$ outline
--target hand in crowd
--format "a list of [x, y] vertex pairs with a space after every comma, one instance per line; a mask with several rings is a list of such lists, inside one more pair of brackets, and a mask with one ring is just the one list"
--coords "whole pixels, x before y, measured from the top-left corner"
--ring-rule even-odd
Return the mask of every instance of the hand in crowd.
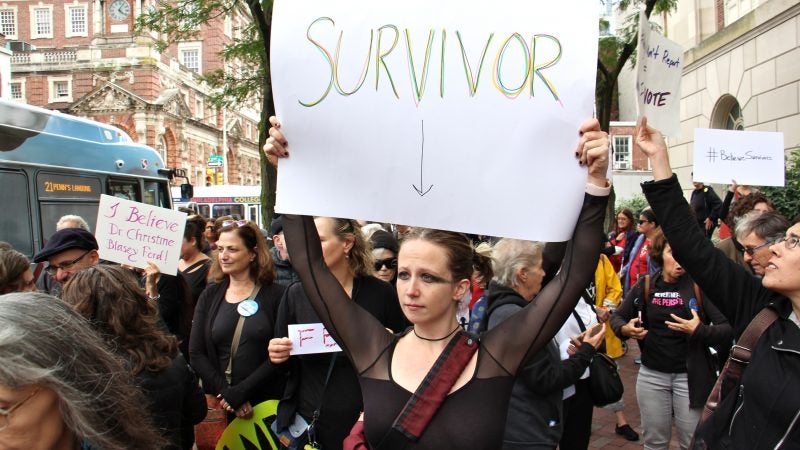
[[665, 323], [670, 330], [682, 332], [688, 335], [692, 335], [700, 323], [700, 319], [696, 311], [691, 310], [692, 315], [692, 319], [688, 320], [679, 317], [674, 314], [670, 314], [674, 322], [669, 321], [665, 321]]
[[714, 227], [714, 223], [710, 218], [706, 218], [704, 222], [705, 228], [706, 230], [710, 230]]
[[153, 297], [158, 295], [157, 285], [161, 275], [160, 270], [156, 264], [149, 260], [147, 266], [144, 270], [145, 276], [145, 289], [148, 296]]
[[274, 338], [269, 341], [268, 352], [271, 363], [276, 364], [280, 364], [285, 362], [289, 359], [292, 346], [292, 341], [288, 338]]
[[647, 155], [650, 160], [655, 181], [669, 178], [673, 175], [669, 162], [669, 158], [666, 143], [662, 134], [657, 130], [647, 126], [647, 118], [642, 116], [634, 131], [634, 136], [635, 144]]
[[633, 318], [626, 324], [622, 326], [621, 331], [624, 336], [633, 338], [639, 340], [641, 340], [645, 338], [648, 332], [641, 324], [638, 318]]
[[281, 124], [275, 116], [272, 116], [268, 119], [271, 126], [268, 131], [269, 136], [266, 141], [263, 150], [267, 155], [268, 160], [274, 165], [277, 165], [278, 158], [288, 157], [289, 155], [287, 149], [288, 143], [285, 137], [281, 131]]
[[728, 191], [735, 194], [736, 193], [738, 189], [738, 185], [735, 179], [732, 179], [728, 189]]
[[591, 119], [584, 122], [579, 129], [580, 139], [574, 155], [579, 159], [579, 165], [588, 167], [587, 181], [597, 186], [603, 187], [607, 187], [607, 175], [609, 147], [609, 142], [607, 133], [603, 132], [597, 119]]
[[567, 352], [570, 356], [575, 354], [582, 343], [586, 343], [597, 349], [601, 346], [605, 339], [605, 334], [606, 324], [598, 324], [600, 328], [595, 328], [593, 327], [585, 331], [581, 334], [570, 338], [570, 344], [567, 349]]
[[252, 415], [253, 412], [252, 407], [249, 402], [243, 403], [239, 408], [235, 409], [223, 398], [219, 394], [218, 398], [220, 401], [220, 407], [228, 412], [234, 414], [240, 418], [249, 419]]
[[596, 315], [598, 322], [603, 323], [607, 322], [610, 317], [611, 313], [609, 308], [604, 306], [597, 306], [595, 309]]

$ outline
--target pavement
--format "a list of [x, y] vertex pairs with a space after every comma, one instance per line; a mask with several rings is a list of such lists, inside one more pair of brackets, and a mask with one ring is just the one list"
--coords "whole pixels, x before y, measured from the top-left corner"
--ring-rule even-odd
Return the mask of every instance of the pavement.
[[[616, 419], [614, 412], [604, 408], [595, 408], [593, 415], [592, 433], [590, 440], [589, 449], [643, 449], [642, 431], [638, 404], [635, 393], [636, 377], [640, 366], [634, 363], [634, 358], [640, 356], [639, 348], [633, 341], [629, 341], [628, 352], [616, 360], [625, 390], [623, 396], [625, 404], [624, 412], [629, 425], [641, 436], [639, 441], [629, 441], [615, 433]], [[679, 449], [674, 428], [673, 429], [673, 438], [669, 449]]]

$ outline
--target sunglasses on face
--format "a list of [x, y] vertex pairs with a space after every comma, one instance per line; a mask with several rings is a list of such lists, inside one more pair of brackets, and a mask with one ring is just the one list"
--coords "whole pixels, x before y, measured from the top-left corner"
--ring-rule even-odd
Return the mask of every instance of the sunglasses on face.
[[222, 228], [224, 228], [236, 225], [238, 227], [246, 225], [249, 222], [246, 220], [226, 220], [222, 222]]
[[[762, 248], [769, 246], [773, 244], [773, 242], [769, 241], [768, 241], [763, 244], [753, 247], [749, 246], [745, 246], [744, 249], [744, 253], [748, 254], [749, 256], [753, 256], [755, 252]], [[787, 248], [791, 248], [788, 246], [787, 244]]]
[[69, 261], [56, 265], [52, 264], [48, 266], [45, 270], [52, 275], [55, 275], [59, 269], [64, 270], [69, 270], [78, 262], [91, 252], [93, 250], [89, 250], [84, 253], [78, 257], [71, 261]]
[[395, 269], [397, 266], [397, 258], [387, 258], [389, 259], [377, 260], [375, 261], [374, 266], [375, 271], [380, 271], [384, 266], [388, 269]]
[[639, 220], [638, 223], [639, 224], [641, 225], [646, 223], [650, 223], [650, 221], [648, 220]]

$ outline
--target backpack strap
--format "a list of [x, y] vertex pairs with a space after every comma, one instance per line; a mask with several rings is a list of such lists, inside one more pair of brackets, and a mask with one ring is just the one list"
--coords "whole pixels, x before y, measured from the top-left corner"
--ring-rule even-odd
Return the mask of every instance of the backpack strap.
[[479, 345], [477, 340], [467, 333], [460, 331], [450, 341], [433, 365], [428, 373], [395, 420], [391, 428], [376, 448], [396, 449], [403, 448], [410, 442], [417, 442], [440, 407], [454, 384], [471, 360]]

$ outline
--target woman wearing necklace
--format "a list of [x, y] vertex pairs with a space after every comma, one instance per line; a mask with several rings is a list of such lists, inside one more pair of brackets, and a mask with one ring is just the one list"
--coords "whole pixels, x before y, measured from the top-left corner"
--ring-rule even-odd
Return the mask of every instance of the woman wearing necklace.
[[[291, 259], [312, 305], [358, 372], [364, 401], [364, 431], [369, 444], [374, 448], [387, 436], [398, 414], [422, 382], [459, 327], [455, 317], [458, 303], [469, 290], [473, 258], [471, 244], [464, 234], [417, 228], [404, 239], [399, 252], [397, 291], [401, 307], [413, 326], [413, 332], [394, 336], [368, 313], [350, 301], [334, 276], [323, 263], [323, 251], [311, 217], [284, 216], [284, 232]], [[595, 119], [581, 126], [578, 148], [574, 150], [580, 164], [588, 168], [585, 200], [560, 273], [539, 294], [538, 299], [481, 336], [479, 348], [460, 375], [421, 436], [405, 448], [448, 448], [497, 449], [502, 444], [505, 419], [515, 375], [536, 353], [549, 343], [580, 297], [580, 292], [592, 277], [599, 253], [596, 236], [602, 232], [602, 225], [609, 188], [606, 178], [608, 141]], [[285, 157], [287, 143], [275, 118], [265, 150], [272, 156]]]
[[284, 387], [284, 375], [268, 361], [264, 348], [272, 337], [279, 304], [284, 288], [274, 283], [275, 271], [263, 236], [255, 224], [247, 221], [223, 221], [217, 242], [218, 255], [212, 267], [211, 276], [213, 281], [200, 296], [195, 312], [189, 347], [191, 362], [201, 379], [207, 396], [219, 399], [220, 406], [231, 414], [241, 417], [249, 418], [255, 405], [265, 400], [280, 398]]
[[[277, 364], [287, 363], [291, 369], [286, 391], [278, 409], [278, 426], [282, 429], [292, 422], [294, 413], [299, 413], [309, 424], [318, 408], [318, 418], [314, 426], [315, 439], [322, 449], [339, 449], [363, 408], [362, 397], [356, 372], [349, 360], [342, 355], [332, 360], [333, 354], [317, 354], [288, 357], [292, 346], [289, 338], [275, 338], [270, 341], [269, 352], [271, 362]], [[323, 257], [325, 264], [352, 301], [367, 311], [385, 327], [400, 332], [408, 326], [399, 305], [396, 292], [391, 285], [372, 276], [372, 254], [357, 222], [353, 220], [334, 218], [320, 217], [313, 220], [322, 243]], [[280, 307], [276, 327], [276, 336], [288, 336], [287, 324], [321, 323], [299, 282], [289, 287]], [[332, 363], [331, 375], [326, 376]]]

